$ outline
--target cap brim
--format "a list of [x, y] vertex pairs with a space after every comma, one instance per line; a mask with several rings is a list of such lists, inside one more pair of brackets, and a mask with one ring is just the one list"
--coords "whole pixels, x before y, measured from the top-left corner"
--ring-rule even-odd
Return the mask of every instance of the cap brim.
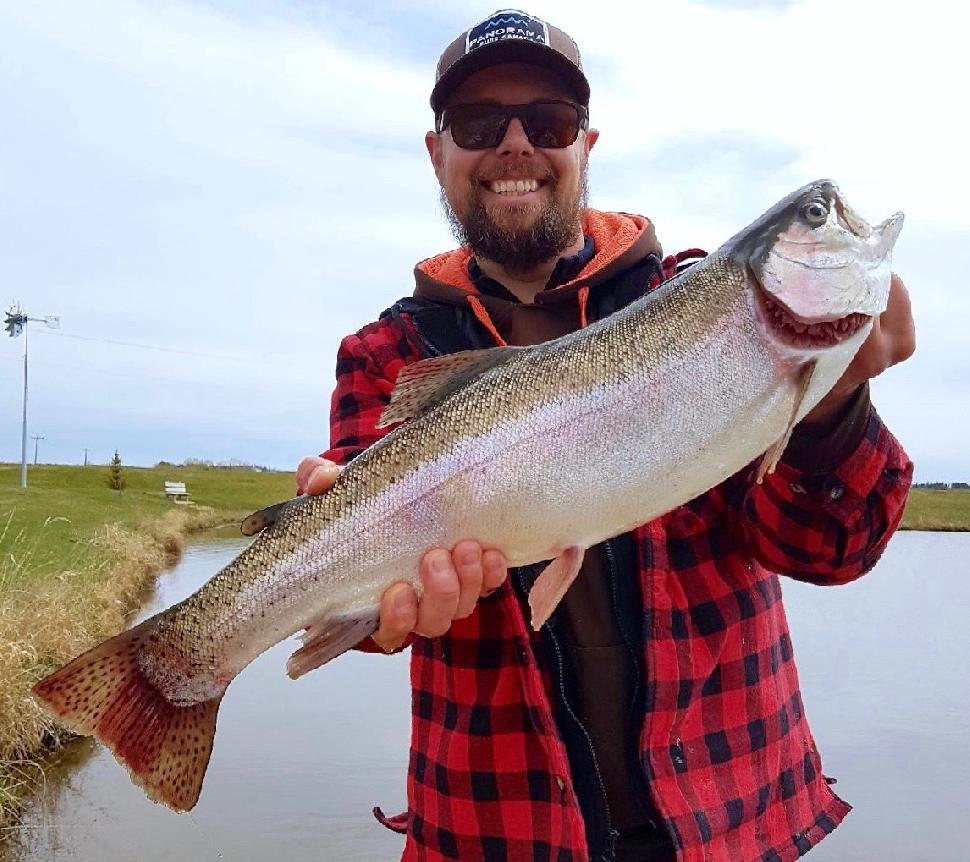
[[547, 68], [559, 75], [574, 92], [581, 104], [588, 106], [590, 95], [590, 88], [586, 77], [578, 67], [553, 48], [522, 39], [498, 42], [479, 48], [457, 60], [442, 76], [434, 86], [430, 100], [431, 106], [436, 115], [442, 109], [451, 93], [470, 75], [485, 68], [505, 62], [523, 62]]

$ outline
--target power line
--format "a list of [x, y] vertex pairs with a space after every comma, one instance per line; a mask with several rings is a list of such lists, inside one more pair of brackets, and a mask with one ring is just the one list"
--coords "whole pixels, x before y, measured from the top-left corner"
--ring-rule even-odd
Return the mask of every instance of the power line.
[[214, 354], [148, 344], [92, 337], [62, 332], [51, 332], [40, 330], [43, 334], [72, 339], [149, 350], [191, 356], [239, 362], [252, 361], [245, 358]]

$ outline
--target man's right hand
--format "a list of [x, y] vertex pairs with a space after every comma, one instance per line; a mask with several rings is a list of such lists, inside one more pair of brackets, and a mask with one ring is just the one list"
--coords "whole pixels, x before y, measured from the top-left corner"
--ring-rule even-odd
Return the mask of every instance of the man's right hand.
[[[441, 636], [448, 631], [453, 620], [469, 617], [480, 597], [489, 595], [503, 583], [507, 576], [507, 565], [504, 555], [498, 549], [485, 549], [475, 540], [461, 540], [450, 550], [435, 547], [424, 554], [419, 566], [419, 575], [424, 588], [420, 602], [408, 582], [395, 583], [384, 592], [381, 599], [379, 628], [371, 638], [388, 653], [401, 646], [410, 632], [429, 637]], [[297, 470], [297, 493], [315, 495], [324, 493], [332, 487], [343, 468], [331, 461], [317, 457], [307, 457], [301, 462]]]

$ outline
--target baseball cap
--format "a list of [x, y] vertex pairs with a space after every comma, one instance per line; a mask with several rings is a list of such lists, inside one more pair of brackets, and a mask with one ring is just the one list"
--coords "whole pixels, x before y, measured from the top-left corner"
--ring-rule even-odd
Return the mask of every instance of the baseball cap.
[[579, 50], [574, 40], [562, 30], [523, 11], [511, 9], [497, 11], [456, 38], [443, 52], [437, 64], [436, 80], [430, 99], [432, 110], [438, 114], [444, 106], [449, 95], [470, 75], [489, 66], [507, 62], [524, 62], [545, 67], [558, 74], [575, 92], [581, 104], [588, 106], [591, 89], [583, 71]]

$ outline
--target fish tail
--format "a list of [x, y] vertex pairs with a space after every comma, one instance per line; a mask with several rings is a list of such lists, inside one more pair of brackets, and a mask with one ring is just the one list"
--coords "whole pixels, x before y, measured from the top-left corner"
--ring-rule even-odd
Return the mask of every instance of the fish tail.
[[138, 655], [156, 625], [156, 620], [150, 620], [102, 643], [37, 683], [33, 691], [69, 729], [81, 734], [95, 736], [111, 749], [116, 757], [129, 771], [133, 781], [143, 787], [149, 797], [178, 811], [187, 811], [196, 804], [211, 753], [221, 695], [210, 700], [183, 706], [171, 703], [146, 677], [139, 666]]

